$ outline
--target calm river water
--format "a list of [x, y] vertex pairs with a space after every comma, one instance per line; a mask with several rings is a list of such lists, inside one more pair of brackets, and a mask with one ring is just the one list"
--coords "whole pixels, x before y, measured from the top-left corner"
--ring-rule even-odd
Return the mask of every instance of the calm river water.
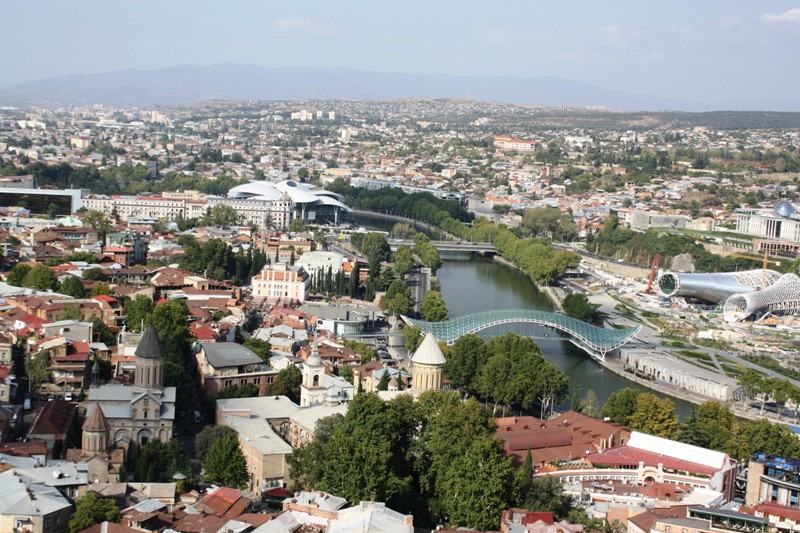
[[[436, 277], [441, 281], [443, 295], [451, 318], [480, 311], [525, 308], [552, 311], [552, 304], [524, 274], [488, 259], [455, 254], [442, 256], [444, 262]], [[570, 377], [570, 387], [578, 387], [582, 395], [589, 389], [593, 389], [602, 405], [613, 392], [625, 387], [642, 388], [606, 370], [581, 350], [566, 340], [556, 338], [557, 332], [532, 325], [503, 325], [482, 331], [478, 334], [486, 338], [509, 331], [523, 335], [534, 335], [545, 358], [559, 366]], [[371, 217], [356, 217], [357, 221], [368, 228], [389, 231], [393, 223]], [[690, 414], [693, 405], [689, 403], [673, 398], [681, 420]]]

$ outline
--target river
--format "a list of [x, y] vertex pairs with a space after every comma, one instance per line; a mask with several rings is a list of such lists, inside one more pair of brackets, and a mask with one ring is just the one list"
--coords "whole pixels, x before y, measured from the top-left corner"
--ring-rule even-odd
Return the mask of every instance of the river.
[[[523, 273], [488, 259], [460, 254], [442, 255], [443, 265], [436, 274], [442, 285], [442, 292], [451, 318], [485, 310], [525, 308], [552, 311], [552, 304]], [[485, 339], [509, 331], [523, 335], [534, 335], [545, 358], [560, 367], [570, 377], [570, 387], [577, 387], [581, 396], [590, 389], [595, 392], [601, 405], [616, 391], [625, 387], [637, 388], [651, 392], [605, 369], [584, 352], [565, 339], [555, 338], [557, 333], [547, 328], [530, 325], [501, 325], [478, 333]], [[389, 231], [394, 223], [371, 217], [356, 217], [357, 222], [371, 229]], [[691, 413], [692, 404], [673, 398], [679, 418], [684, 419]]]

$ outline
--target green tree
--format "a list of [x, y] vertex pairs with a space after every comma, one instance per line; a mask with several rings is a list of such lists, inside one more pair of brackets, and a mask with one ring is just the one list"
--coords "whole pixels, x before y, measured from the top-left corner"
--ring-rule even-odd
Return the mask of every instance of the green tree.
[[376, 387], [377, 391], [387, 391], [389, 386], [390, 380], [391, 379], [388, 370], [384, 370], [380, 380]]
[[354, 381], [354, 374], [353, 367], [349, 365], [343, 365], [339, 371], [339, 376], [347, 381], [352, 385]]
[[48, 369], [50, 366], [50, 359], [49, 352], [45, 351], [40, 351], [33, 356], [25, 359], [25, 371], [28, 378], [33, 389], [37, 390], [40, 385], [50, 381], [51, 374]]
[[660, 398], [654, 394], [648, 393], [638, 395], [636, 409], [630, 418], [630, 429], [664, 438], [673, 439], [677, 438], [679, 422], [675, 410], [674, 402], [668, 398]]
[[108, 278], [103, 272], [101, 268], [91, 268], [83, 271], [82, 276], [84, 280], [95, 281], [104, 281]]
[[173, 299], [165, 302], [155, 308], [150, 318], [156, 329], [167, 359], [184, 364], [191, 348], [192, 338], [188, 326], [189, 313], [186, 303], [183, 299]]
[[545, 512], [552, 512], [557, 520], [565, 520], [573, 508], [571, 497], [563, 493], [563, 487], [559, 479], [551, 476], [543, 476], [534, 478], [530, 488], [523, 501], [522, 508]]
[[453, 345], [445, 364], [445, 373], [451, 380], [452, 385], [458, 389], [467, 390], [473, 389], [473, 380], [480, 375], [482, 368], [489, 356], [484, 341], [476, 335], [470, 334], [459, 337]]
[[126, 317], [126, 323], [127, 329], [133, 332], [138, 333], [143, 332], [142, 327], [152, 314], [155, 307], [153, 301], [149, 297], [140, 294], [133, 299], [128, 301], [125, 307]]
[[287, 460], [289, 466], [292, 483], [290, 487], [291, 491], [312, 490], [320, 486], [323, 476], [323, 470], [325, 463], [326, 448], [333, 435], [334, 429], [345, 417], [340, 414], [335, 414], [319, 419], [316, 424], [313, 441], [302, 446], [295, 448]]
[[764, 379], [764, 375], [757, 371], [751, 368], [747, 368], [738, 378], [739, 385], [743, 387], [745, 393], [742, 395], [743, 405], [746, 403], [747, 398], [751, 398], [761, 390], [761, 383]]
[[211, 446], [203, 463], [203, 477], [206, 482], [236, 488], [244, 488], [248, 482], [248, 475], [246, 461], [239, 445], [238, 438], [229, 436], [216, 440]]
[[391, 506], [405, 507], [413, 492], [408, 462], [404, 460], [414, 427], [413, 414], [416, 410], [411, 399], [386, 403], [375, 394], [363, 393], [355, 396], [343, 420], [335, 426], [326, 447], [319, 489], [335, 493], [350, 501], [357, 501], [373, 499], [386, 502]]
[[773, 454], [785, 457], [800, 457], [800, 442], [795, 434], [788, 426], [781, 424], [774, 424], [764, 418], [756, 420], [745, 420], [734, 426], [733, 431], [725, 449], [729, 456], [741, 461], [746, 461], [755, 453]]
[[99, 261], [96, 255], [90, 252], [82, 251], [75, 251], [69, 255], [65, 258], [65, 262], [69, 262], [76, 261], [85, 262], [89, 264], [95, 264]]
[[230, 437], [236, 438], [237, 434], [235, 430], [228, 426], [223, 426], [205, 426], [195, 437], [195, 450], [198, 459], [203, 462], [207, 454], [214, 442], [218, 440]]
[[85, 213], [83, 221], [86, 226], [96, 230], [101, 236], [101, 241], [103, 240], [104, 236], [113, 230], [113, 226], [107, 217], [101, 212], [94, 210], [90, 210]]
[[106, 295], [110, 296], [113, 294], [113, 290], [109, 284], [105, 282], [96, 282], [92, 287], [90, 292], [90, 296], [94, 297], [95, 296]]
[[412, 249], [406, 245], [402, 245], [392, 254], [392, 259], [394, 263], [394, 269], [398, 276], [402, 279], [414, 265], [414, 255]]
[[377, 275], [380, 269], [380, 262], [388, 260], [391, 250], [387, 240], [383, 234], [375, 232], [371, 232], [363, 236], [358, 247], [359, 251], [367, 257], [370, 273]]
[[464, 454], [460, 455], [445, 472], [442, 484], [444, 491], [440, 494], [442, 509], [450, 524], [454, 526], [464, 526], [481, 530], [496, 529], [499, 524], [499, 519], [503, 510], [508, 507], [510, 499], [509, 488], [512, 472], [510, 460], [502, 455], [502, 443], [488, 436], [471, 442]]
[[608, 418], [613, 422], [618, 423], [624, 426], [630, 426], [630, 420], [636, 410], [638, 397], [642, 394], [640, 390], [629, 388], [624, 388], [617, 391], [611, 395], [604, 405], [601, 411], [601, 417]]
[[396, 239], [405, 240], [413, 238], [416, 233], [415, 229], [409, 225], [404, 223], [396, 223], [393, 227], [390, 233]]
[[448, 318], [448, 313], [446, 305], [441, 293], [441, 292], [432, 290], [425, 293], [420, 310], [423, 319], [430, 322], [437, 322], [446, 321]]
[[70, 276], [61, 282], [58, 288], [58, 292], [72, 297], [76, 299], [87, 298], [87, 292], [80, 279], [75, 276]]
[[596, 311], [586, 295], [581, 293], [571, 293], [566, 296], [563, 301], [562, 306], [566, 315], [573, 318], [588, 322], [593, 322], [596, 316]]
[[87, 492], [86, 494], [75, 501], [75, 511], [69, 523], [69, 529], [70, 533], [78, 533], [94, 525], [104, 521], [117, 522], [120, 516], [118, 507], [113, 499], [100, 498], [95, 492]]
[[52, 269], [42, 264], [37, 264], [27, 273], [23, 279], [22, 284], [23, 286], [43, 291], [54, 291], [58, 286], [58, 281]]
[[266, 396], [277, 396], [284, 395], [297, 404], [300, 400], [300, 386], [302, 382], [302, 373], [296, 366], [291, 365], [279, 372], [272, 384], [268, 385], [265, 392]]
[[236, 225], [239, 221], [239, 213], [232, 207], [228, 205], [220, 204], [212, 207], [209, 214], [202, 222], [204, 225], [219, 226], [227, 226]]
[[104, 322], [97, 316], [91, 318], [90, 322], [92, 323], [93, 336], [97, 341], [105, 344], [108, 346], [113, 346], [117, 344], [116, 336]]
[[404, 339], [404, 344], [409, 353], [412, 354], [416, 351], [422, 341], [422, 337], [420, 328], [416, 326], [411, 326], [406, 324], [403, 328], [402, 332]]
[[31, 266], [25, 263], [17, 263], [6, 278], [8, 284], [20, 287], [23, 286], [23, 281], [26, 276], [31, 270]]
[[81, 320], [82, 316], [81, 309], [79, 305], [66, 305], [61, 311], [58, 316], [58, 320], [62, 321], [67, 320]]
[[294, 218], [291, 222], [288, 228], [289, 231], [293, 233], [304, 233], [308, 231], [308, 226], [305, 221], [301, 218]]
[[403, 280], [397, 279], [391, 283], [383, 299], [383, 308], [391, 315], [396, 317], [409, 313], [413, 307], [413, 301], [410, 289]]
[[533, 474], [532, 455], [530, 445], [528, 447], [525, 460], [522, 466], [515, 471], [513, 480], [512, 493], [512, 501], [514, 506], [521, 507], [524, 503], [533, 485]]
[[581, 412], [586, 415], [595, 418], [599, 417], [601, 411], [598, 398], [593, 389], [589, 389], [583, 397], [581, 401]]

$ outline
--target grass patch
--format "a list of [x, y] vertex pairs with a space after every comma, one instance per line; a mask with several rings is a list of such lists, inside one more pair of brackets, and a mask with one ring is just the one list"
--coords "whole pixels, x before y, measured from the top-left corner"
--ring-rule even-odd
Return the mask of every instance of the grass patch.
[[675, 352], [685, 357], [703, 362], [712, 363], [713, 365], [713, 360], [711, 356], [706, 353], [688, 350], [680, 350]]
[[672, 347], [684, 348], [687, 347], [685, 343], [681, 341], [673, 340], [671, 340], [664, 343], [666, 345]]
[[743, 354], [739, 356], [743, 359], [780, 374], [793, 379], [800, 379], [800, 371], [792, 368], [788, 368], [784, 366], [778, 361], [767, 355], [745, 355]]

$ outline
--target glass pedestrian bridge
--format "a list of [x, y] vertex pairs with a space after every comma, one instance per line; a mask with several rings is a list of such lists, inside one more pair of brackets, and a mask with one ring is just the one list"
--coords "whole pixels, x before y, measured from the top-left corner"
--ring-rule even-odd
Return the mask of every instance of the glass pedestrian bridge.
[[621, 347], [633, 339], [640, 330], [641, 326], [624, 329], [606, 329], [560, 314], [528, 309], [513, 309], [478, 312], [442, 322], [429, 322], [401, 316], [402, 320], [407, 324], [418, 327], [424, 333], [430, 332], [439, 340], [452, 344], [461, 336], [478, 332], [485, 329], [504, 324], [525, 323], [549, 327], [567, 334], [568, 340], [597, 359], [604, 360], [607, 354]]

